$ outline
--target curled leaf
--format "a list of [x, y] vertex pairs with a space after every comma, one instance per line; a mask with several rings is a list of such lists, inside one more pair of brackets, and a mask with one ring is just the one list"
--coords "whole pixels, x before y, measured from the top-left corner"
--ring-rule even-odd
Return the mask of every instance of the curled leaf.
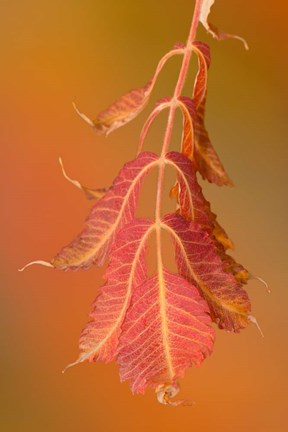
[[198, 62], [198, 71], [195, 80], [193, 92], [193, 99], [196, 109], [197, 109], [205, 97], [207, 92], [208, 69], [209, 69], [211, 59], [210, 54], [210, 49], [208, 45], [202, 42], [196, 41], [192, 45], [193, 51], [197, 54]]
[[229, 238], [224, 230], [216, 220], [216, 215], [211, 211], [210, 204], [204, 197], [200, 186], [198, 183], [195, 170], [194, 163], [182, 154], [175, 152], [169, 152], [166, 156], [166, 163], [174, 167], [177, 172], [177, 194], [176, 196], [179, 208], [178, 209], [179, 214], [187, 220], [196, 222], [212, 237], [226, 249], [234, 247], [232, 242]]
[[161, 71], [167, 60], [176, 55], [184, 54], [185, 51], [183, 47], [177, 47], [167, 53], [159, 62], [154, 75], [145, 86], [132, 90], [122, 96], [113, 103], [106, 109], [98, 114], [94, 120], [90, 120], [86, 115], [82, 113], [74, 106], [80, 117], [96, 130], [100, 134], [108, 134], [134, 119], [144, 108], [148, 102], [149, 98], [151, 94], [159, 74]]
[[163, 385], [159, 385], [156, 389], [157, 398], [160, 403], [165, 405], [176, 406], [184, 404], [184, 401], [180, 400], [172, 401], [172, 397], [173, 398], [178, 394], [180, 389], [178, 383], [174, 383], [174, 384]]
[[194, 152], [196, 166], [202, 177], [212, 183], [214, 183], [219, 186], [225, 185], [229, 186], [233, 186], [233, 183], [227, 174], [217, 154], [212, 145], [207, 131], [205, 127], [204, 121], [205, 107], [205, 98], [200, 105], [197, 110], [195, 128], [195, 154]]
[[[198, 72], [196, 76], [193, 92], [193, 98], [185, 97], [181, 98], [182, 105], [180, 106], [184, 117], [184, 123], [182, 143], [182, 153], [191, 159], [195, 159], [195, 168], [199, 171], [203, 178], [219, 186], [226, 185], [232, 186], [233, 184], [226, 172], [217, 154], [212, 145], [204, 122], [207, 87], [207, 80], [208, 70], [210, 63], [210, 51], [208, 46], [203, 43], [195, 41], [192, 46], [198, 58]], [[190, 125], [187, 118], [189, 112], [191, 123]], [[182, 108], [186, 106], [186, 111]]]
[[[186, 156], [192, 160], [193, 156], [194, 148], [194, 128], [193, 123], [195, 120], [196, 115], [194, 103], [192, 99], [184, 97], [179, 97], [177, 101], [178, 107], [182, 110], [183, 122], [181, 150], [182, 154]], [[177, 181], [176, 181], [175, 185], [171, 188], [170, 193], [171, 198], [175, 197], [178, 202], [179, 189], [179, 185]], [[189, 101], [186, 100], [189, 99]]]
[[248, 45], [246, 41], [241, 37], [220, 31], [213, 25], [209, 22], [208, 21], [208, 17], [210, 13], [210, 10], [215, 1], [216, 0], [203, 0], [202, 3], [200, 14], [200, 21], [208, 32], [215, 38], [218, 40], [224, 40], [230, 38], [232, 38], [240, 40], [244, 45], [245, 49], [248, 49]]
[[181, 150], [184, 155], [191, 159], [193, 158], [194, 146], [194, 125], [196, 118], [196, 113], [194, 100], [184, 96], [178, 98], [177, 102], [179, 107], [181, 110], [183, 117], [183, 126], [182, 139]]

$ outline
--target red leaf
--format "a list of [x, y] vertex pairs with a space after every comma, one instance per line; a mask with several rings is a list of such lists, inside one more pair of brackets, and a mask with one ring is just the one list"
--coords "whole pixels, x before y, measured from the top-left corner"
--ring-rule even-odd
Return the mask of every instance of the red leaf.
[[[196, 118], [194, 122], [195, 142], [195, 149], [194, 156], [197, 170], [199, 171], [203, 178], [220, 186], [223, 185], [231, 185], [233, 184], [226, 173], [222, 164], [217, 154], [212, 145], [204, 123], [205, 110], [207, 87], [207, 81], [208, 69], [210, 65], [210, 52], [209, 47], [205, 44], [200, 42], [196, 42], [192, 45], [198, 57], [198, 71], [194, 85], [193, 98], [196, 108]], [[191, 155], [185, 154], [189, 157]]]
[[200, 185], [198, 184], [195, 170], [193, 162], [183, 155], [177, 152], [169, 152], [166, 156], [167, 163], [174, 167], [177, 172], [177, 178], [178, 188], [177, 199], [179, 206], [179, 213], [186, 219], [198, 223], [209, 234], [214, 236], [216, 240], [222, 244], [226, 249], [235, 247], [228, 237], [226, 233], [216, 220], [216, 215], [211, 211], [210, 204], [204, 197]]
[[191, 159], [193, 158], [194, 146], [194, 124], [196, 120], [196, 114], [194, 101], [190, 97], [178, 97], [178, 105], [182, 112], [183, 118], [183, 126], [182, 139], [181, 150], [184, 155]]
[[171, 234], [176, 246], [176, 259], [179, 273], [197, 287], [209, 305], [212, 319], [217, 323], [219, 327], [231, 331], [237, 332], [244, 328], [249, 324], [251, 307], [247, 293], [236, 280], [233, 274], [226, 272], [213, 240], [210, 239], [208, 234], [196, 223], [186, 221], [179, 215], [173, 214], [165, 216], [163, 223], [165, 229]]
[[214, 332], [209, 325], [211, 321], [208, 315], [208, 308], [206, 303], [200, 296], [196, 288], [182, 277], [161, 269], [158, 274], [145, 281], [142, 285], [135, 286], [130, 306], [123, 324], [118, 351], [117, 362], [119, 363], [121, 380], [131, 380], [132, 392], [143, 393], [147, 387], [159, 387], [160, 390], [164, 384], [173, 385], [178, 378], [183, 377], [186, 368], [193, 364], [198, 366], [212, 350], [214, 338]]
[[202, 42], [195, 41], [192, 46], [193, 51], [197, 54], [198, 60], [198, 70], [195, 81], [194, 85], [193, 94], [193, 99], [197, 109], [201, 103], [206, 96], [207, 88], [208, 71], [210, 64], [211, 59], [210, 54], [210, 49], [208, 45]]
[[144, 108], [147, 104], [157, 79], [159, 74], [161, 71], [167, 60], [175, 55], [179, 55], [184, 54], [185, 51], [183, 47], [178, 47], [168, 52], [159, 62], [154, 75], [145, 86], [132, 90], [122, 96], [106, 109], [100, 113], [98, 115], [95, 120], [90, 120], [87, 116], [79, 111], [74, 104], [74, 107], [81, 118], [94, 128], [100, 134], [108, 134], [134, 119]]
[[96, 203], [92, 208], [86, 222], [86, 226], [82, 232], [69, 245], [65, 247], [51, 260], [51, 264], [56, 268], [67, 270], [68, 269], [87, 268], [92, 264], [102, 265], [110, 249], [116, 234], [122, 227], [133, 220], [138, 199], [140, 185], [144, 178], [158, 162], [158, 156], [150, 152], [143, 152], [133, 161], [126, 163], [115, 180], [110, 190], [101, 198]]
[[[225, 171], [223, 166], [217, 154], [212, 145], [204, 123], [205, 108], [207, 88], [207, 80], [208, 70], [210, 63], [210, 51], [208, 46], [201, 42], [193, 42], [192, 48], [198, 56], [198, 72], [196, 76], [193, 93], [193, 99], [186, 97], [180, 97], [182, 104], [180, 106], [183, 114], [184, 122], [182, 144], [182, 153], [191, 159], [195, 159], [195, 166], [202, 176], [205, 179], [220, 186], [233, 184]], [[190, 113], [190, 120], [188, 116]]]
[[146, 250], [146, 245], [148, 237], [153, 228], [151, 222], [143, 219], [137, 219], [131, 224], [125, 227], [118, 235], [111, 252], [111, 258], [105, 275], [107, 282], [102, 288], [102, 292], [97, 298], [93, 305], [92, 311], [90, 315], [91, 319], [83, 330], [80, 339], [80, 348], [82, 352], [78, 360], [69, 366], [71, 366], [86, 360], [93, 361], [112, 361], [115, 356], [121, 330], [121, 326], [131, 299], [132, 290], [142, 283], [146, 278], [146, 267], [144, 258]]
[[232, 186], [233, 184], [231, 180], [228, 176], [217, 154], [212, 145], [207, 131], [204, 124], [205, 106], [205, 97], [197, 110], [195, 128], [195, 149], [194, 156], [197, 170], [199, 171], [203, 178], [209, 181], [209, 182], [217, 184], [219, 186], [225, 185]]

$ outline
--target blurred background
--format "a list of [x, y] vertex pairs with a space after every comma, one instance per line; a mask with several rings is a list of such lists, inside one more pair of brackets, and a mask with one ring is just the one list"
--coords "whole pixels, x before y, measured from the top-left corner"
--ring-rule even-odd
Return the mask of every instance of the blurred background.
[[[178, 41], [186, 41], [193, 9], [193, 0], [170, 1], [94, 0], [71, 1], [0, 0], [1, 78], [0, 84], [1, 194], [2, 243], [1, 260], [1, 380], [0, 427], [5, 432], [46, 432], [96, 430], [100, 432], [164, 431], [171, 432], [177, 430], [280, 432], [287, 431], [287, 301], [287, 129], [287, 4], [283, 0], [275, 3], [253, 0], [215, 1], [210, 20], [223, 30], [246, 37], [250, 47], [248, 53], [236, 39], [217, 43], [200, 28], [198, 38], [210, 43], [212, 53], [206, 121], [213, 143], [236, 186], [232, 189], [205, 184], [205, 192], [219, 218], [237, 246], [234, 256], [254, 274], [263, 277], [269, 284], [273, 294], [269, 295], [258, 281], [250, 281], [248, 288], [254, 312], [265, 336], [263, 340], [254, 325], [237, 335], [218, 331], [213, 355], [198, 369], [190, 368], [181, 384], [183, 397], [195, 402], [191, 408], [170, 408], [157, 404], [153, 390], [142, 396], [132, 396], [128, 383], [120, 384], [116, 364], [83, 364], [62, 375], [61, 370], [78, 356], [78, 338], [102, 280], [103, 269], [64, 273], [34, 266], [19, 274], [17, 269], [33, 259], [49, 259], [81, 230], [91, 203], [63, 178], [58, 161], [60, 155], [68, 174], [90, 187], [102, 187], [110, 184], [124, 162], [135, 157], [140, 130], [155, 99], [172, 94], [180, 65], [180, 58], [172, 59], [161, 75], [148, 108], [134, 121], [107, 138], [98, 136], [75, 113], [71, 104], [74, 100], [81, 111], [92, 117], [127, 90], [144, 84], [151, 76], [160, 57]], [[166, 118], [164, 113], [152, 128], [146, 148], [160, 150]], [[147, 185], [139, 211], [151, 206], [152, 193]], [[194, 59], [186, 91], [190, 95], [196, 64]], [[179, 144], [175, 138], [172, 147], [177, 150]]]

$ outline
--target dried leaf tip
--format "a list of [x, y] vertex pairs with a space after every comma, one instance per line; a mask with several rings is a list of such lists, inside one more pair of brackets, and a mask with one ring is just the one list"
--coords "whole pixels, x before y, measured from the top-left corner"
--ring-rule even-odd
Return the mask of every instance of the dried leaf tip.
[[180, 387], [178, 383], [173, 383], [175, 384], [169, 384], [161, 385], [156, 388], [157, 401], [164, 405], [173, 406], [191, 406], [192, 404], [185, 400], [180, 400], [172, 401], [171, 399], [175, 397], [179, 392], [180, 391]]
[[64, 178], [79, 189], [83, 191], [87, 199], [91, 200], [94, 199], [98, 199], [102, 197], [108, 190], [107, 188], [91, 189], [84, 186], [77, 180], [74, 180], [69, 177], [66, 172], [64, 168], [63, 163], [61, 157], [59, 157], [59, 161]]
[[85, 360], [83, 359], [84, 360], [78, 359], [77, 360], [65, 366], [63, 370], [62, 369], [62, 374], [63, 374], [69, 369], [77, 365], [83, 361]]
[[266, 290], [267, 293], [270, 294], [272, 293], [272, 291], [269, 287], [268, 283], [263, 279], [261, 277], [252, 275], [251, 279], [253, 279], [257, 280], [262, 284], [265, 286]]
[[82, 189], [82, 187], [79, 181], [71, 179], [67, 174], [64, 168], [62, 159], [63, 158], [59, 157], [59, 163], [61, 167], [62, 173], [65, 179], [75, 186], [80, 189]]
[[257, 320], [253, 315], [249, 315], [248, 317], [251, 322], [256, 325], [257, 329], [258, 329], [262, 337], [264, 338], [264, 335], [260, 326]]
[[95, 126], [92, 120], [83, 113], [80, 112], [77, 107], [75, 103], [73, 102], [72, 101], [72, 105], [78, 115], [87, 123], [92, 127], [95, 128]]
[[218, 30], [216, 26], [215, 26], [209, 22], [208, 21], [208, 17], [210, 13], [211, 8], [215, 1], [216, 0], [203, 0], [202, 2], [199, 20], [207, 31], [208, 32], [215, 38], [220, 41], [223, 40], [231, 38], [239, 40], [242, 42], [246, 50], [250, 49], [249, 48], [247, 43], [245, 39], [239, 36], [231, 34]]
[[49, 262], [41, 260], [35, 260], [37, 261], [33, 261], [27, 264], [23, 267], [17, 270], [20, 272], [24, 271], [27, 268], [33, 265], [40, 265], [51, 268], [54, 268], [54, 266]]

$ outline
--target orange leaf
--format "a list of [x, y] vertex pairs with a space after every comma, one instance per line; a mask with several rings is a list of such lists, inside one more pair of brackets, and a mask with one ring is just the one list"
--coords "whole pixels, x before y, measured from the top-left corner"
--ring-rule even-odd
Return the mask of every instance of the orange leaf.
[[178, 98], [177, 103], [182, 112], [183, 118], [183, 126], [182, 139], [181, 150], [184, 155], [191, 159], [193, 158], [194, 144], [194, 128], [193, 124], [196, 118], [196, 114], [194, 102], [191, 98], [182, 96]]
[[210, 54], [210, 49], [208, 45], [202, 42], [196, 41], [192, 44], [193, 51], [197, 54], [198, 62], [198, 71], [195, 80], [193, 92], [193, 99], [196, 109], [197, 109], [205, 97], [206, 95], [207, 89], [208, 71], [210, 64], [211, 59]]

